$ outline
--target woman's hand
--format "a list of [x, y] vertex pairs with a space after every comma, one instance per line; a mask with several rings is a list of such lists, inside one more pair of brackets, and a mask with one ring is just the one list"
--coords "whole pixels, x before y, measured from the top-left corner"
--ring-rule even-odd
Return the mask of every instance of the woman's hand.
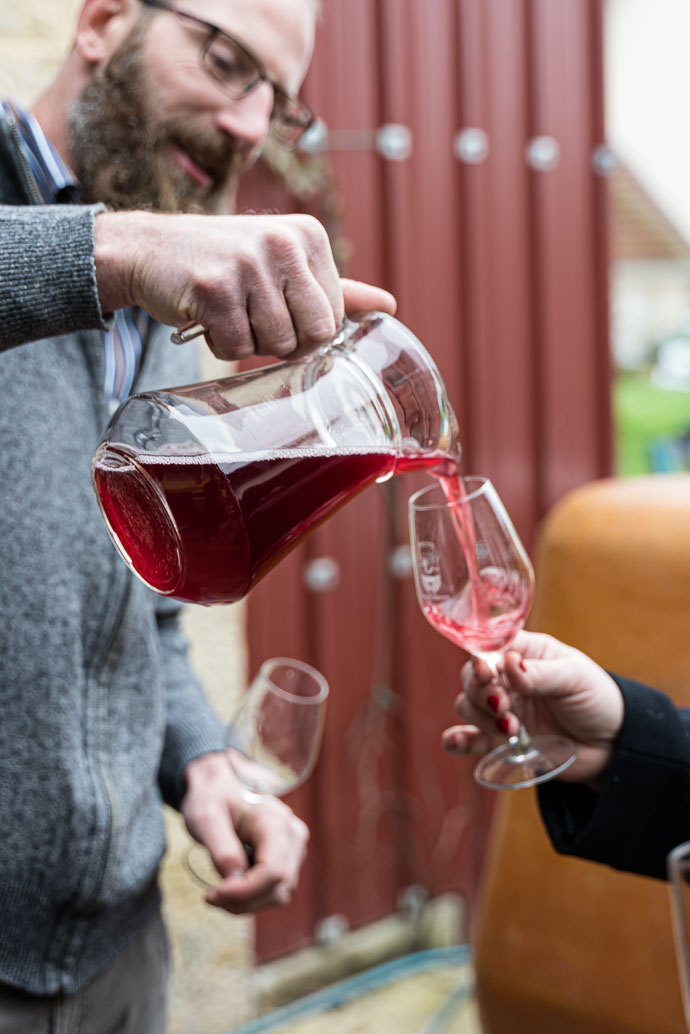
[[[560, 776], [563, 780], [597, 785], [610, 761], [615, 740], [623, 722], [623, 698], [614, 680], [598, 665], [583, 653], [546, 634], [519, 632], [505, 658], [502, 684], [496, 681], [486, 663], [472, 660], [465, 664], [461, 672], [462, 689], [454, 705], [463, 722], [444, 731], [442, 740], [444, 748], [452, 754], [484, 753], [518, 731], [518, 711], [530, 735], [553, 733], [564, 735], [576, 744], [578, 759]], [[514, 709], [506, 685], [513, 697]]]

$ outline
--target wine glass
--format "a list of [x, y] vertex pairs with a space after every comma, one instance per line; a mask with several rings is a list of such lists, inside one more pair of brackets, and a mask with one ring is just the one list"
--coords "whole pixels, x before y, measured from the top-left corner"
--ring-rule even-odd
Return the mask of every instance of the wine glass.
[[[414, 494], [409, 501], [410, 530], [414, 576], [419, 604], [426, 618], [439, 632], [473, 656], [486, 661], [497, 680], [502, 680], [502, 655], [524, 623], [533, 599], [534, 577], [531, 564], [512, 523], [492, 483], [486, 478], [474, 476], [442, 480]], [[521, 721], [518, 733], [485, 756], [475, 768], [475, 777], [480, 784], [493, 789], [522, 788], [556, 777], [576, 759], [574, 744], [559, 735], [542, 735], [531, 739]]]
[[[263, 794], [282, 796], [302, 784], [313, 771], [320, 748], [329, 688], [325, 677], [313, 667], [299, 660], [283, 658], [272, 658], [264, 662], [239, 703], [228, 724], [226, 732], [227, 756], [241, 787], [242, 796], [248, 804], [255, 805]], [[194, 842], [187, 849], [185, 860], [192, 875], [205, 886], [213, 886], [212, 864], [208, 852], [201, 844]], [[253, 859], [251, 847], [244, 845], [251, 865]]]
[[672, 923], [679, 978], [686, 1024], [686, 1028], [690, 1031], [690, 842], [686, 842], [673, 849], [668, 856], [667, 863], [671, 904]]

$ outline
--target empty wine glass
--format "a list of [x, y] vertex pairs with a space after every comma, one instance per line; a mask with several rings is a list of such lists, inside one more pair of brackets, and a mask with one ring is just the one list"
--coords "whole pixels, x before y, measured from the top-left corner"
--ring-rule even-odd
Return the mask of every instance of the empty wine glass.
[[690, 1031], [690, 842], [686, 842], [673, 849], [668, 856], [667, 865], [671, 903], [671, 914], [677, 964], [687, 1030]]
[[[263, 794], [282, 796], [302, 784], [312, 772], [317, 760], [321, 742], [329, 687], [323, 675], [311, 666], [298, 660], [283, 658], [273, 658], [265, 661], [240, 701], [227, 726], [227, 756], [241, 787], [242, 795], [248, 804], [255, 805]], [[184, 858], [193, 876], [205, 886], [213, 886], [214, 875], [209, 854], [201, 844], [191, 843]], [[245, 846], [251, 864], [252, 858], [251, 848]]]
[[[416, 590], [422, 612], [436, 630], [475, 657], [487, 662], [497, 680], [502, 680], [502, 655], [526, 620], [533, 598], [534, 578], [531, 562], [499, 497], [489, 479], [474, 476], [437, 483], [414, 494], [409, 501], [410, 530]], [[478, 783], [493, 789], [522, 788], [559, 776], [576, 758], [574, 744], [559, 735], [544, 735], [531, 738], [521, 721], [518, 733], [483, 758], [474, 770]]]

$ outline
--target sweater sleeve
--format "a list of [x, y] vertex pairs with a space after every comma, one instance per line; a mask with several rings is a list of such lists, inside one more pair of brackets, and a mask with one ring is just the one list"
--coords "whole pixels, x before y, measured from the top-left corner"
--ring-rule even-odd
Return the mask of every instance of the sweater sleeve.
[[107, 329], [108, 324], [101, 311], [98, 298], [94, 260], [94, 217], [104, 206], [51, 205], [47, 206], [0, 206], [0, 351], [27, 342], [80, 330]]
[[555, 849], [562, 853], [609, 865], [613, 868], [662, 879], [666, 877], [666, 858], [671, 849], [690, 838], [690, 712], [676, 708], [664, 693], [614, 675], [626, 702], [624, 720], [606, 782], [598, 794], [583, 786], [556, 780], [538, 787], [538, 796], [542, 817]]
[[156, 610], [166, 683], [167, 719], [163, 750], [159, 773], [159, 783], [164, 802], [178, 809], [186, 789], [185, 770], [188, 763], [201, 755], [225, 749], [225, 727], [208, 702], [202, 688], [191, 669], [187, 656], [187, 645], [179, 626], [179, 616], [182, 604], [163, 597], [156, 597]]

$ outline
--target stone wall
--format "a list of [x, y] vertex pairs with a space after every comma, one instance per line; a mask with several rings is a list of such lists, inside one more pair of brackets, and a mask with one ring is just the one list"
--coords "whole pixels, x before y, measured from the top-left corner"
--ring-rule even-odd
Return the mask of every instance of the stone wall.
[[[209, 908], [203, 901], [203, 891], [194, 882], [181, 861], [189, 839], [178, 815], [168, 811], [169, 850], [163, 868], [162, 880], [176, 966], [171, 1034], [223, 1034], [253, 1013], [250, 991], [253, 926], [251, 920], [233, 917]], [[30, 105], [51, 80], [70, 48], [82, 0], [0, 0], [0, 96], [11, 95], [24, 104]], [[185, 619], [193, 663], [220, 714], [225, 718], [246, 680], [246, 659], [243, 606], [211, 609], [190, 607]], [[205, 375], [209, 377], [226, 368], [204, 355]]]

